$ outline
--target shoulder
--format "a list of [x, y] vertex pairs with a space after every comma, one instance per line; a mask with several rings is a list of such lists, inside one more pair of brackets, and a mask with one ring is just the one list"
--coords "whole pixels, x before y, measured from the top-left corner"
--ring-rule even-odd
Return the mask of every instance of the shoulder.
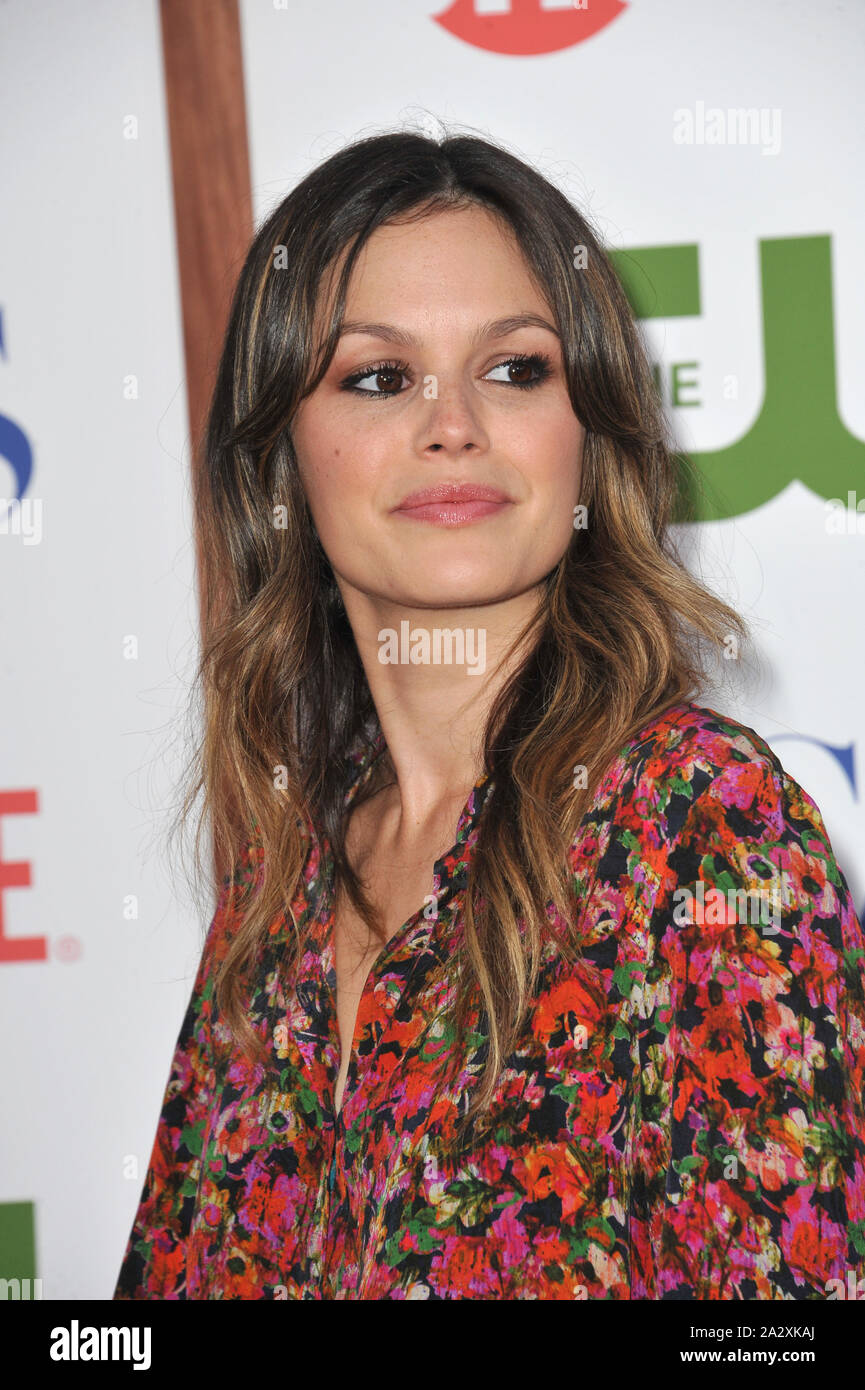
[[782, 903], [798, 925], [818, 919], [835, 938], [853, 940], [859, 930], [848, 884], [835, 856], [820, 810], [812, 797], [788, 774], [774, 752], [755, 730], [706, 706], [686, 702], [669, 708], [639, 730], [622, 749], [600, 785], [570, 847], [569, 866], [585, 912], [591, 915], [597, 900], [606, 916], [639, 931], [657, 914], [666, 916], [684, 887], [692, 894], [699, 882], [727, 893], [746, 892], [770, 896], [766, 901]]
[[706, 832], [734, 836], [783, 830], [785, 821], [808, 822], [826, 834], [818, 807], [808, 793], [791, 778], [766, 740], [752, 728], [709, 707], [686, 701], [669, 708], [641, 728], [622, 748], [606, 776], [595, 803], [620, 825], [633, 830], [642, 839], [657, 846], [677, 844], [688, 830], [701, 825]]

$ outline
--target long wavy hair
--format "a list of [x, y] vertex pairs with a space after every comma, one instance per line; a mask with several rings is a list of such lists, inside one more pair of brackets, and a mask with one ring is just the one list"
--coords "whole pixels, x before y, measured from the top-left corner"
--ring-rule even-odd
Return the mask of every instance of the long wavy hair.
[[[371, 750], [381, 730], [350, 625], [301, 486], [291, 427], [297, 406], [322, 378], [336, 349], [349, 277], [359, 252], [377, 227], [478, 204], [509, 226], [558, 323], [571, 405], [585, 429], [580, 500], [589, 516], [543, 584], [543, 604], [511, 646], [522, 657], [492, 705], [484, 733], [483, 770], [494, 784], [483, 808], [465, 895], [456, 1021], [459, 1036], [474, 1000], [489, 1044], [464, 1122], [488, 1112], [503, 1062], [517, 1042], [551, 932], [568, 960], [580, 957], [580, 910], [568, 878], [567, 850], [600, 780], [626, 742], [657, 713], [696, 694], [707, 677], [700, 647], [748, 640], [743, 618], [695, 579], [677, 552], [669, 529], [677, 499], [697, 477], [683, 478], [638, 329], [619, 280], [587, 218], [537, 170], [489, 140], [463, 133], [436, 140], [418, 132], [396, 130], [352, 142], [310, 172], [271, 212], [254, 237], [237, 282], [194, 484], [202, 615], [200, 658], [195, 681], [202, 723], [180, 821], [199, 805], [196, 854], [206, 825], [217, 880], [237, 887], [230, 944], [218, 964], [216, 1004], [237, 1045], [254, 1062], [264, 1062], [266, 1045], [246, 1014], [270, 925], [291, 918], [285, 964], [289, 972], [304, 943], [291, 906], [312, 841], [325, 834], [333, 851], [334, 882], [382, 943], [385, 930], [346, 854], [346, 793], [354, 768], [351, 750]], [[333, 288], [332, 317], [325, 335], [315, 332], [325, 287]], [[258, 865], [253, 885], [238, 868], [253, 844]]]

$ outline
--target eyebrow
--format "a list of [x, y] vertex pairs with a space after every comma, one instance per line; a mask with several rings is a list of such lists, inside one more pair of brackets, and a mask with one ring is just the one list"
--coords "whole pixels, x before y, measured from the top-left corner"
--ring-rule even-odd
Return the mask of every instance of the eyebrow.
[[[522, 313], [490, 321], [481, 325], [472, 336], [472, 342], [478, 343], [486, 339], [492, 339], [506, 336], [515, 330], [526, 327], [539, 327], [552, 333], [559, 339], [560, 335], [556, 327], [537, 313]], [[393, 324], [361, 321], [349, 321], [342, 325], [339, 336], [341, 338], [349, 334], [364, 334], [410, 347], [417, 346], [416, 339], [409, 333]]]

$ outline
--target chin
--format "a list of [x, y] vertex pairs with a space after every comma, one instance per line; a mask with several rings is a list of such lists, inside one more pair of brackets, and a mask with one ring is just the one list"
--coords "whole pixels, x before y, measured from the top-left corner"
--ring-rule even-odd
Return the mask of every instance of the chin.
[[389, 600], [397, 607], [404, 607], [408, 610], [427, 609], [432, 611], [475, 607], [500, 602], [504, 602], [513, 597], [513, 593], [493, 583], [476, 582], [456, 584], [440, 589], [412, 593], [404, 590]]

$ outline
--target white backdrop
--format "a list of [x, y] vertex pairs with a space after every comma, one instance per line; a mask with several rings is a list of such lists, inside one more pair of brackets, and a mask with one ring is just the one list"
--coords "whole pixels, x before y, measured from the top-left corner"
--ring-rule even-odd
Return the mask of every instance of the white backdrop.
[[[26, 496], [42, 499], [43, 536], [37, 545], [0, 533], [3, 675], [0, 792], [35, 790], [38, 813], [0, 816], [1, 860], [29, 862], [32, 886], [1, 893], [6, 937], [45, 936], [47, 959], [0, 964], [3, 1043], [0, 1202], [35, 1203], [36, 1266], [44, 1297], [108, 1298], [140, 1181], [123, 1178], [125, 1156], [149, 1151], [159, 1097], [200, 947], [199, 923], [175, 896], [160, 848], [158, 814], [172, 792], [161, 755], [181, 694], [196, 614], [187, 495], [188, 447], [171, 188], [156, 4], [14, 2], [0, 7], [4, 217], [0, 226], [0, 295], [5, 353], [0, 359], [0, 412], [26, 433], [33, 451], [33, 475]], [[0, 458], [0, 496], [14, 495], [13, 470]], [[127, 920], [130, 894], [137, 899], [138, 919]]]
[[[5, 195], [2, 228], [0, 413], [25, 433], [34, 457], [27, 497], [42, 499], [43, 536], [37, 545], [0, 533], [4, 695], [0, 792], [35, 791], [37, 813], [0, 815], [0, 858], [31, 864], [31, 885], [0, 893], [5, 937], [45, 936], [46, 960], [0, 962], [5, 1051], [18, 1065], [4, 1068], [0, 1224], [5, 1203], [33, 1203], [43, 1297], [109, 1298], [138, 1198], [173, 1047], [206, 927], [172, 879], [160, 845], [178, 763], [165, 751], [171, 720], [183, 699], [194, 639], [195, 607], [187, 491], [189, 457], [157, 0], [65, 6], [57, 0], [8, 0], [0, 10]], [[646, 323], [653, 356], [663, 364], [697, 362], [699, 404], [672, 410], [682, 444], [702, 452], [737, 442], [760, 415], [765, 387], [759, 263], [761, 239], [829, 236], [831, 244], [837, 415], [858, 442], [865, 441], [865, 285], [860, 272], [865, 183], [859, 176], [864, 115], [865, 6], [855, 3], [819, 7], [802, 0], [634, 0], [589, 38], [578, 39], [585, 17], [571, 6], [540, 4], [517, 23], [504, 3], [459, 0], [443, 24], [424, 0], [240, 1], [256, 222], [315, 164], [356, 136], [435, 119], [496, 140], [537, 165], [588, 213], [613, 248], [699, 245], [701, 313]], [[764, 466], [784, 484], [758, 508], [695, 528], [701, 573], [753, 622], [765, 675], [736, 701], [728, 690], [706, 700], [761, 732], [820, 806], [859, 909], [865, 901], [863, 574], [865, 533], [830, 535], [819, 490], [821, 454], [806, 486], [774, 455]], [[774, 144], [676, 144], [676, 111], [777, 110]], [[856, 453], [846, 487], [865, 496], [865, 464]], [[15, 494], [15, 468], [0, 457], [0, 497]], [[739, 383], [733, 400], [722, 389], [730, 375]]]

